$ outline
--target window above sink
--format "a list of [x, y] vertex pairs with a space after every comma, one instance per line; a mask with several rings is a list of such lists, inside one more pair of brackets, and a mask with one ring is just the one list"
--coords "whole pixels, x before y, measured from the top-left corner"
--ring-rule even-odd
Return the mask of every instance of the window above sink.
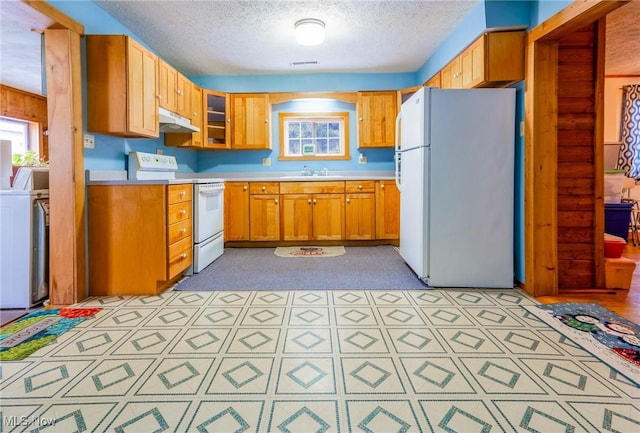
[[280, 122], [280, 160], [349, 160], [349, 112], [317, 113], [287, 113], [283, 112], [279, 114]]

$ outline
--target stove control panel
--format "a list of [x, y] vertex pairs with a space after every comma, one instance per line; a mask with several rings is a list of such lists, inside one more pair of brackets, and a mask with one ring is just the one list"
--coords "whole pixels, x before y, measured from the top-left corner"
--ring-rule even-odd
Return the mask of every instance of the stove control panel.
[[134, 180], [156, 180], [175, 179], [175, 173], [178, 169], [176, 157], [168, 155], [162, 155], [140, 152], [130, 152], [128, 156], [128, 178]]

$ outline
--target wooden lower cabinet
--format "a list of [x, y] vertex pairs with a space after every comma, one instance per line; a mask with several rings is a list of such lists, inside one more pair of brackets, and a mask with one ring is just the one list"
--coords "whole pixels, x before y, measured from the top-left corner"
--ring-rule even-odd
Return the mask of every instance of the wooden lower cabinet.
[[259, 195], [250, 195], [250, 241], [276, 241], [280, 240], [280, 212], [279, 195], [265, 194]]
[[94, 185], [88, 187], [89, 282], [89, 296], [148, 295], [157, 295], [173, 283], [192, 262], [192, 184], [175, 185]]
[[380, 181], [366, 180], [350, 181], [324, 182], [317, 181], [299, 182], [227, 182], [225, 190], [225, 241], [240, 242], [269, 242], [354, 241], [372, 241], [376, 240], [393, 241], [399, 239], [399, 193], [393, 180]]
[[245, 241], [250, 239], [250, 234], [249, 227], [250, 222], [249, 215], [249, 182], [225, 182], [225, 194], [224, 201], [225, 205], [224, 226], [224, 233], [225, 241]]
[[282, 210], [282, 240], [287, 241], [298, 241], [311, 240], [313, 237], [313, 218], [312, 195], [308, 194], [287, 194], [281, 196]]
[[376, 238], [376, 216], [375, 193], [347, 193], [345, 199], [345, 214], [346, 218], [345, 223], [345, 239], [350, 240], [372, 240]]
[[287, 241], [330, 240], [344, 240], [344, 194], [286, 194], [281, 196], [282, 204], [282, 240]]
[[345, 182], [345, 239], [350, 240], [372, 240], [376, 238], [376, 210], [375, 181], [362, 180]]
[[376, 190], [375, 194], [376, 198], [376, 239], [399, 239], [400, 221], [400, 193], [396, 185], [394, 180], [381, 180], [376, 182]]
[[345, 213], [344, 194], [314, 194], [312, 198], [313, 202], [313, 233], [312, 240], [340, 240], [344, 239]]

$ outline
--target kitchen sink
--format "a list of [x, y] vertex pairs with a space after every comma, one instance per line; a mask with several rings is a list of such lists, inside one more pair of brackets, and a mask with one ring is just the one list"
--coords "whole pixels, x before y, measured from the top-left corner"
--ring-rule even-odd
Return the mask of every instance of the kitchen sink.
[[283, 179], [308, 180], [315, 180], [332, 179], [336, 179], [343, 178], [343, 176], [341, 175], [313, 175], [309, 176], [299, 175], [289, 175], [285, 176], [280, 176], [279, 179]]

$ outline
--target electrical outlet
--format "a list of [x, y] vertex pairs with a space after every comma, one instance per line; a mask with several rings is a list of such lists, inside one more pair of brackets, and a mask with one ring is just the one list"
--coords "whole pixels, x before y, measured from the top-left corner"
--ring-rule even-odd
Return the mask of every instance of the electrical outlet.
[[95, 147], [95, 138], [93, 135], [89, 134], [84, 134], [84, 147], [90, 149], [94, 149]]
[[156, 150], [156, 154], [159, 155], [163, 155], [163, 149], [161, 148], [157, 148]]
[[367, 156], [361, 153], [360, 152], [358, 160], [359, 164], [367, 164]]
[[265, 166], [271, 166], [271, 158], [267, 157], [262, 159], [262, 165]]

